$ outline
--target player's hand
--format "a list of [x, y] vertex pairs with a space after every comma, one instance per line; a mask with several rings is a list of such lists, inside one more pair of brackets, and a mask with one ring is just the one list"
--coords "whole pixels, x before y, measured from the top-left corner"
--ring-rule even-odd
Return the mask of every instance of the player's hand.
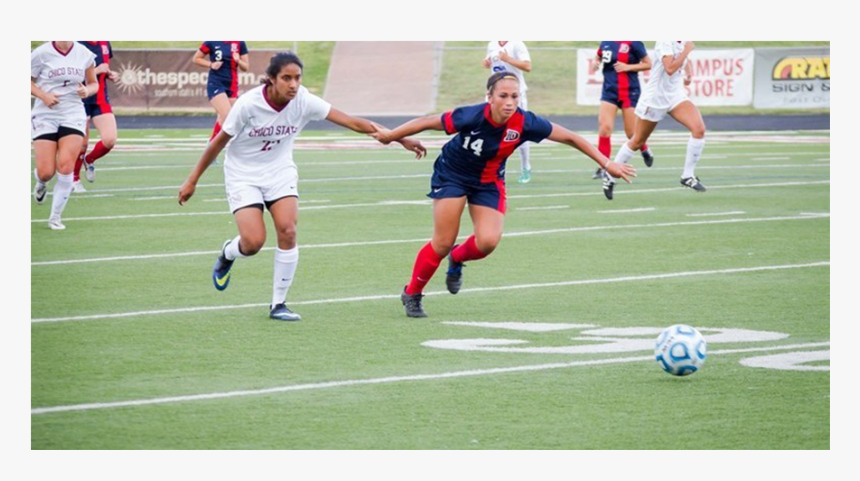
[[211, 70], [218, 70], [222, 67], [223, 63], [222, 61], [215, 61], [217, 62], [212, 62], [210, 65]]
[[89, 93], [86, 86], [83, 84], [79, 84], [76, 90], [77, 95], [81, 98], [85, 98], [89, 96]]
[[507, 54], [507, 52], [503, 50], [499, 52], [499, 59], [504, 62], [508, 62], [508, 64], [510, 59], [511, 61], [511, 57]]
[[482, 62], [483, 67], [486, 68], [490, 68], [492, 63], [490, 58], [485, 58]]
[[632, 67], [628, 64], [623, 62], [617, 62], [614, 66], [615, 71], [621, 73], [625, 72], [630, 71]]
[[614, 162], [609, 162], [606, 166], [606, 171], [611, 175], [616, 178], [621, 178], [628, 183], [632, 183], [631, 177], [636, 177], [636, 169], [629, 164], [620, 163]]
[[180, 188], [179, 192], [178, 203], [182, 206], [194, 195], [196, 188], [196, 182], [191, 182], [190, 180], [186, 180]]
[[685, 45], [684, 50], [687, 54], [688, 53], [692, 52], [695, 48], [695, 43], [692, 41], [687, 41]]
[[385, 128], [377, 127], [377, 131], [369, 135], [381, 143], [385, 145], [390, 144], [392, 140], [391, 137], [391, 131]]
[[58, 98], [55, 94], [51, 93], [45, 93], [42, 99], [43, 103], [48, 107], [51, 108], [59, 103], [59, 99]]
[[113, 81], [114, 82], [118, 81], [120, 77], [119, 76], [118, 72], [110, 70], [108, 70], [107, 75], [109, 80]]
[[427, 155], [427, 150], [420, 141], [408, 138], [400, 140], [401, 145], [407, 150], [414, 152], [416, 155], [415, 159], [421, 159]]

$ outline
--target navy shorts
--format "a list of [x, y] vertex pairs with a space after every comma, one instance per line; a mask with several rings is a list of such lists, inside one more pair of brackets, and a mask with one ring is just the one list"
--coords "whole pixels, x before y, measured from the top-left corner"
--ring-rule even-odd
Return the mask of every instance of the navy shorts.
[[109, 103], [105, 104], [100, 104], [97, 103], [93, 104], [84, 104], [87, 118], [93, 118], [105, 114], [112, 113], [112, 108]]
[[498, 179], [493, 182], [476, 184], [459, 181], [454, 177], [435, 170], [431, 180], [431, 191], [426, 195], [432, 199], [455, 198], [466, 197], [469, 205], [478, 205], [492, 208], [503, 214], [506, 214], [506, 196], [505, 183], [503, 179]]
[[232, 88], [232, 83], [229, 81], [225, 82], [213, 79], [210, 76], [210, 80], [207, 85], [207, 93], [209, 101], [216, 96], [225, 93], [228, 98], [238, 98], [238, 89], [234, 91]]
[[625, 94], [619, 94], [618, 89], [603, 89], [601, 97], [601, 101], [610, 103], [622, 109], [629, 108], [634, 108], [637, 106], [640, 95], [640, 89], [631, 89]]

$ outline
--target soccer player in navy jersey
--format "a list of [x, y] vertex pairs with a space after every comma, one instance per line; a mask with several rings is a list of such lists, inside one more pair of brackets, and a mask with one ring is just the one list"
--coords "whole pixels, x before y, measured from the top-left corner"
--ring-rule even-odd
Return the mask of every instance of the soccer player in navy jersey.
[[[638, 74], [651, 69], [651, 60], [642, 41], [602, 41], [597, 51], [597, 62], [594, 69], [601, 68], [604, 79], [598, 118], [599, 127], [598, 134], [598, 150], [606, 156], [611, 158], [611, 138], [618, 109], [621, 108], [625, 133], [628, 139], [633, 135], [636, 118], [634, 112], [641, 92]], [[651, 167], [655, 158], [646, 144], [641, 148], [641, 153], [647, 167]], [[598, 169], [593, 178], [597, 179], [603, 176], [602, 169]]]
[[[96, 177], [94, 162], [111, 151], [117, 142], [117, 129], [116, 120], [111, 107], [107, 84], [107, 80], [116, 81], [119, 75], [110, 69], [110, 61], [113, 57], [112, 47], [109, 41], [77, 41], [95, 55], [95, 71], [98, 82], [98, 92], [93, 96], [83, 99], [87, 120], [84, 140], [81, 152], [75, 164], [74, 175], [73, 192], [85, 192], [85, 188], [80, 183], [80, 172], [84, 166], [86, 178], [89, 182], [94, 182]], [[99, 133], [100, 139], [91, 152], [87, 154], [90, 120]]]
[[[629, 182], [636, 172], [631, 166], [612, 162], [581, 137], [532, 113], [518, 108], [520, 86], [517, 77], [509, 72], [497, 72], [488, 79], [488, 103], [458, 108], [439, 116], [435, 115], [412, 120], [391, 131], [379, 130], [372, 136], [385, 144], [428, 130], [440, 130], [457, 135], [445, 145], [435, 163], [429, 196], [433, 199], [434, 237], [418, 253], [410, 283], [404, 289], [401, 298], [408, 317], [427, 317], [422, 306], [423, 290], [445, 257], [449, 260], [446, 284], [450, 293], [456, 294], [462, 286], [462, 269], [465, 262], [481, 259], [493, 252], [501, 240], [506, 209], [506, 202], [504, 177], [506, 160], [518, 146], [527, 141], [539, 142], [547, 138], [578, 149], [612, 174]], [[461, 214], [468, 202], [475, 233], [460, 245], [454, 245], [459, 232]]]
[[239, 78], [238, 69], [247, 72], [250, 66], [247, 46], [244, 41], [204, 41], [196, 53], [193, 59], [194, 64], [209, 69], [207, 88], [207, 96], [217, 115], [217, 119], [210, 140], [218, 134], [232, 106], [237, 101], [239, 90]]

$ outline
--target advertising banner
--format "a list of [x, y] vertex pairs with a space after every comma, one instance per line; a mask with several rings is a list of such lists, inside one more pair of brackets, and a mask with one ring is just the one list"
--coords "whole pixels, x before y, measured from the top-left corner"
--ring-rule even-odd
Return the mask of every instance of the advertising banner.
[[778, 48], [756, 49], [755, 88], [754, 107], [762, 109], [768, 108], [785, 109], [830, 108], [829, 94], [830, 88], [830, 64], [829, 47], [825, 48]]
[[[707, 49], [693, 51], [689, 58], [693, 71], [692, 83], [686, 88], [689, 97], [697, 106], [735, 106], [750, 105], [753, 100], [753, 64], [755, 55], [753, 49]], [[577, 82], [577, 103], [581, 105], [598, 105], [600, 100], [603, 77], [595, 49], [578, 49]], [[649, 72], [641, 72], [640, 83], [643, 89], [649, 77]], [[660, 60], [651, 58], [653, 63]]]

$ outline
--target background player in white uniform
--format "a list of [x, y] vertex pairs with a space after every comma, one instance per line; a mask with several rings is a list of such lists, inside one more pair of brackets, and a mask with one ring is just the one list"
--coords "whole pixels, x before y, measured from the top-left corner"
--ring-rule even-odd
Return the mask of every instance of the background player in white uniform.
[[[288, 52], [274, 55], [267, 70], [267, 83], [242, 95], [231, 109], [220, 132], [212, 140], [179, 192], [179, 202], [182, 206], [193, 194], [200, 177], [226, 145], [227, 151], [224, 169], [228, 201], [239, 231], [239, 236], [225, 242], [213, 270], [213, 282], [217, 290], [225, 290], [229, 283], [231, 267], [235, 259], [256, 254], [264, 246], [266, 234], [263, 212], [264, 205], [270, 212], [276, 228], [277, 242], [274, 264], [274, 280], [270, 317], [279, 320], [294, 321], [302, 318], [286, 307], [285, 300], [296, 270], [299, 255], [296, 240], [296, 225], [298, 213], [298, 174], [293, 158], [293, 142], [308, 122], [325, 119], [359, 133], [375, 133], [378, 126], [366, 120], [350, 116], [336, 109], [301, 85], [303, 64], [295, 54]], [[402, 146], [422, 157], [427, 152], [419, 142], [406, 139]]]
[[31, 113], [31, 135], [34, 145], [36, 164], [35, 176], [36, 180], [33, 195], [36, 202], [41, 205], [47, 193], [47, 184], [57, 172], [57, 181], [54, 186], [51, 213], [48, 224], [51, 229], [58, 230], [66, 229], [61, 222], [61, 216], [72, 189], [74, 164], [83, 144], [86, 116], [82, 99], [95, 94], [99, 89], [94, 67], [94, 55], [88, 50], [72, 41], [55, 41], [45, 43], [31, 52], [31, 96], [36, 98]]
[[[527, 87], [523, 72], [531, 72], [532, 66], [529, 53], [523, 41], [491, 41], [487, 48], [487, 53], [483, 62], [483, 66], [490, 69], [494, 72], [507, 71], [513, 73], [518, 78], [520, 87], [519, 107], [524, 110], [528, 110], [527, 93]], [[525, 143], [518, 148], [521, 158], [521, 173], [518, 179], [518, 183], [528, 183], [530, 179], [530, 173], [531, 169], [529, 151], [529, 143]]]
[[[693, 41], [657, 41], [653, 52], [654, 60], [649, 81], [646, 85], [635, 111], [638, 118], [633, 137], [623, 146], [614, 161], [627, 163], [649, 138], [659, 122], [668, 114], [692, 132], [688, 144], [684, 168], [680, 183], [701, 193], [707, 190], [695, 175], [695, 168], [702, 153], [705, 141], [705, 125], [699, 110], [687, 97], [685, 85], [689, 85], [692, 70], [687, 59], [695, 47]], [[614, 183], [615, 179], [608, 177], [607, 182]]]

